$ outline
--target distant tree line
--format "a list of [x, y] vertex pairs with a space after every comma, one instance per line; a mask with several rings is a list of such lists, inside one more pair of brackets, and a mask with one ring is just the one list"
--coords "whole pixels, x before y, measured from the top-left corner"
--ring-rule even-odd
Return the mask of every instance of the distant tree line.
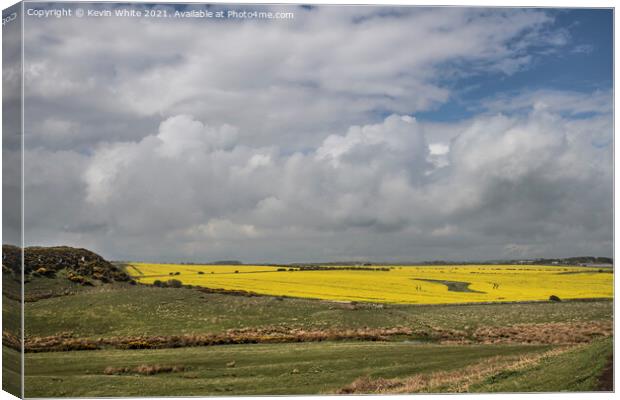
[[572, 257], [568, 258], [548, 259], [539, 259], [533, 260], [533, 264], [540, 264], [540, 265], [557, 263], [558, 264], [569, 265], [592, 264], [613, 264], [613, 259], [606, 257], [594, 257], [588, 256], [586, 257]]
[[359, 270], [366, 271], [389, 271], [392, 269], [388, 267], [380, 267], [358, 266], [337, 266], [315, 265], [297, 265], [293, 266], [296, 270], [305, 271], [310, 271], [333, 270], [352, 270], [361, 271]]

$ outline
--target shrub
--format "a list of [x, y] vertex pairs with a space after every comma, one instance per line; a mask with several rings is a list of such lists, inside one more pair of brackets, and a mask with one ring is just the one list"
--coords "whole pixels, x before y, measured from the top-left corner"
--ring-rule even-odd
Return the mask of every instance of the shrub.
[[73, 282], [80, 284], [84, 286], [92, 286], [92, 283], [85, 277], [81, 275], [77, 275], [72, 273], [68, 275], [68, 279]]
[[560, 302], [561, 300], [558, 296], [554, 295], [551, 295], [549, 298], [550, 301], [556, 302]]
[[104, 374], [109, 375], [113, 375], [125, 373], [129, 372], [129, 368], [122, 368], [110, 367], [106, 367], [104, 370]]
[[203, 271], [199, 271], [198, 274], [204, 274], [204, 272]]
[[54, 277], [56, 273], [56, 271], [54, 270], [50, 270], [44, 267], [39, 267], [35, 272], [40, 275], [48, 277]]
[[236, 274], [240, 272], [237, 270], [235, 270], [234, 273], [236, 273]]
[[92, 343], [78, 342], [73, 342], [75, 343], [69, 343], [61, 344], [58, 348], [62, 351], [66, 351], [87, 350], [97, 350], [98, 346], [97, 345]]
[[163, 284], [162, 281], [158, 280], [155, 280], [153, 283], [154, 286], [158, 287], [162, 287]]
[[177, 366], [155, 365], [141, 365], [131, 370], [134, 372], [143, 375], [151, 375], [160, 373], [181, 372], [185, 369], [183, 366]]
[[150, 343], [144, 340], [135, 340], [127, 343], [123, 346], [126, 349], [149, 349], [153, 347]]
[[185, 371], [185, 367], [176, 365], [175, 366], [163, 365], [155, 364], [157, 365], [148, 365], [144, 364], [134, 368], [124, 367], [106, 367], [104, 370], [104, 374], [109, 375], [113, 375], [128, 374], [133, 373], [143, 375], [152, 375], [162, 373], [168, 373], [181, 372]]
[[167, 281], [167, 287], [176, 288], [181, 288], [183, 285], [181, 281], [176, 279], [171, 279]]

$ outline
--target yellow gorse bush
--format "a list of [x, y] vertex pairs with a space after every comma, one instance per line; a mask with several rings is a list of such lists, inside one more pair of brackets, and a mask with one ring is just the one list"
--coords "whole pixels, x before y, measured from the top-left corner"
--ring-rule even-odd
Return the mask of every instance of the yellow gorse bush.
[[165, 281], [174, 278], [186, 285], [193, 285], [216, 289], [241, 290], [276, 296], [286, 296], [343, 301], [355, 301], [412, 304], [438, 304], [480, 302], [523, 301], [548, 300], [552, 294], [562, 299], [613, 298], [613, 273], [601, 272], [597, 268], [577, 267], [506, 265], [424, 266], [391, 266], [389, 271], [352, 270], [348, 269], [309, 271], [279, 271], [277, 266], [233, 265], [189, 265], [132, 263], [127, 271], [141, 283], [151, 284], [156, 280]]

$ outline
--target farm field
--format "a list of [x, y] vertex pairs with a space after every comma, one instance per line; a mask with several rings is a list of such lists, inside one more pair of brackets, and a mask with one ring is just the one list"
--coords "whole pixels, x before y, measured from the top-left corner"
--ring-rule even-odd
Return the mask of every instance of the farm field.
[[488, 377], [470, 387], [470, 391], [481, 392], [510, 392], [526, 390], [532, 392], [584, 391], [601, 390], [599, 379], [611, 360], [611, 353], [612, 340], [611, 338], [595, 342], [591, 345], [553, 357], [545, 359], [539, 364], [529, 366], [520, 370], [502, 374], [494, 377]]
[[[34, 397], [61, 397], [134, 395], [149, 396], [183, 394], [194, 395], [296, 394], [374, 392], [373, 381], [382, 379], [407, 382], [417, 376], [452, 373], [456, 376], [467, 376], [488, 365], [468, 391], [494, 391], [509, 387], [516, 391], [529, 391], [530, 381], [550, 390], [574, 387], [580, 390], [596, 390], [600, 373], [612, 351], [610, 336], [613, 302], [603, 299], [595, 301], [427, 305], [417, 304], [386, 304], [337, 302], [306, 298], [212, 293], [199, 287], [164, 288], [148, 285], [107, 284], [89, 287], [68, 285], [60, 278], [33, 277], [25, 287], [43, 293], [54, 282], [65, 288], [62, 294], [25, 303], [26, 346], [66, 339], [71, 343], [106, 343], [98, 350], [74, 352], [69, 344], [64, 352], [41, 346], [39, 352], [26, 351], [26, 395]], [[274, 331], [283, 333], [282, 343], [256, 343], [167, 348], [166, 340], [179, 347], [179, 339], [204, 335], [239, 335]], [[128, 338], [138, 338], [146, 343], [163, 343], [163, 348], [133, 350], [121, 349], [114, 344]], [[454, 392], [464, 389], [458, 381], [445, 381], [439, 386], [418, 388], [412, 391]], [[529, 380], [519, 377], [539, 372], [540, 367], [548, 380]], [[515, 363], [523, 366], [516, 375], [500, 373]], [[557, 368], [554, 360], [569, 361], [555, 379]], [[378, 333], [379, 340], [357, 336], [359, 332]], [[351, 332], [345, 340], [330, 337], [335, 332]], [[163, 372], [146, 375], [137, 371], [162, 368]], [[4, 348], [4, 359], [12, 359], [13, 350]], [[326, 334], [324, 342], [311, 339], [317, 333]], [[291, 332], [298, 334], [291, 340], [285, 338]], [[175, 372], [164, 368], [183, 367]]]
[[[124, 267], [138, 282], [128, 280], [105, 282], [86, 275], [89, 285], [70, 280], [71, 268], [61, 269], [53, 277], [31, 273], [25, 283], [25, 362], [27, 397], [62, 397], [139, 395], [217, 395], [460, 392], [592, 390], [610, 390], [600, 385], [612, 351], [613, 300], [587, 293], [587, 299], [573, 299], [559, 290], [554, 291], [563, 301], [508, 301], [462, 301], [458, 303], [422, 303], [432, 288], [444, 296], [484, 296], [483, 290], [500, 292], [520, 275], [528, 284], [544, 278], [575, 288], [578, 282], [605, 282], [612, 274], [582, 267], [465, 266], [461, 267], [377, 267], [373, 270], [336, 268], [318, 271], [307, 270], [283, 271], [281, 266], [207, 265], [159, 265], [135, 263]], [[278, 277], [293, 282], [320, 277], [324, 280], [307, 284], [315, 292], [322, 282], [351, 289], [346, 279], [364, 283], [363, 300], [332, 299], [283, 292], [257, 293], [256, 287]], [[376, 283], [381, 289], [397, 288], [385, 297], [406, 293], [395, 284], [409, 285], [417, 301], [372, 301], [370, 281], [379, 282], [385, 278], [392, 286]], [[19, 354], [7, 342], [3, 349], [6, 378], [15, 378]], [[8, 285], [3, 295], [5, 308], [16, 302]], [[154, 285], [155, 280], [164, 281], [179, 279], [183, 285]], [[9, 322], [4, 329], [8, 340], [18, 326]], [[486, 288], [477, 276], [484, 276], [499, 287]], [[196, 284], [199, 279], [221, 282], [210, 287]], [[223, 287], [227, 279], [232, 286]]]
[[231, 265], [188, 265], [132, 263], [127, 268], [127, 272], [140, 283], [153, 284], [156, 280], [165, 281], [172, 278], [180, 281], [185, 285], [193, 285], [216, 289], [239, 290], [274, 296], [285, 296], [342, 301], [412, 304], [441, 304], [548, 300], [552, 295], [563, 299], [613, 298], [613, 275], [610, 270], [584, 267], [531, 266], [515, 265], [419, 266], [389, 266], [387, 272], [378, 268], [374, 270], [346, 268], [342, 267], [330, 270], [301, 270], [271, 266]]
[[16, 396], [19, 397], [21, 390], [21, 354], [17, 351], [3, 344], [2, 349], [2, 379], [3, 389]]
[[[333, 392], [361, 376], [368, 375], [376, 377], [402, 377], [425, 371], [429, 372], [444, 369], [455, 369], [493, 357], [501, 356], [508, 357], [548, 350], [549, 346], [473, 346], [466, 349], [455, 346], [420, 345], [407, 343], [382, 343], [343, 342], [339, 343], [313, 343], [266, 345], [241, 345], [204, 348], [127, 351], [73, 352], [28, 354], [26, 364], [28, 374], [26, 385], [30, 392], [25, 395], [36, 397], [42, 396], [163, 395], [182, 392], [188, 395], [240, 394], [301, 394]], [[146, 377], [133, 374], [105, 375], [105, 368], [135, 367], [140, 365], [176, 365], [184, 368], [183, 372], [158, 374]], [[54, 387], [52, 381], [62, 379], [64, 384], [49, 392], [45, 388]], [[234, 367], [226, 366], [234, 362]]]
[[[81, 351], [27, 354], [26, 397], [166, 396], [181, 393], [188, 395], [253, 395], [354, 393], [356, 388], [368, 393], [373, 392], [372, 386], [356, 387], [355, 382], [385, 379], [406, 382], [417, 377], [433, 377], [437, 372], [446, 377], [433, 386], [422, 386], [408, 392], [433, 392], [484, 391], [495, 389], [526, 391], [545, 381], [540, 388], [545, 391], [558, 391], [567, 388], [589, 390], [603, 367], [600, 354], [607, 355], [609, 343], [602, 341], [572, 349], [537, 345], [511, 345], [441, 346], [428, 344], [351, 342], [262, 345], [242, 345], [154, 350], [119, 350], [88, 352]], [[532, 373], [541, 363], [563, 363], [562, 376], [550, 373], [554, 369], [540, 370], [536, 380], [515, 379]], [[176, 366], [177, 371], [148, 374], [136, 372], [141, 365], [143, 369]], [[512, 374], [501, 373], [498, 368], [517, 365]], [[579, 359], [579, 364], [564, 362]], [[462, 378], [468, 379], [469, 386], [463, 384]]]
[[577, 301], [573, 302], [511, 303], [454, 305], [418, 305], [396, 304], [379, 308], [362, 302], [353, 307], [349, 304], [298, 298], [279, 298], [268, 296], [245, 297], [227, 294], [205, 293], [196, 288], [161, 288], [146, 285], [131, 287], [107, 287], [86, 289], [71, 295], [56, 297], [25, 303], [26, 327], [26, 338], [52, 336], [68, 331], [77, 337], [94, 338], [117, 336], [198, 334], [203, 333], [220, 333], [232, 329], [278, 327], [305, 329], [329, 329], [386, 328], [410, 326], [422, 329], [438, 328], [471, 331], [485, 327], [502, 327], [516, 324], [585, 323], [610, 320], [613, 314], [613, 302], [605, 300], [588, 302]]

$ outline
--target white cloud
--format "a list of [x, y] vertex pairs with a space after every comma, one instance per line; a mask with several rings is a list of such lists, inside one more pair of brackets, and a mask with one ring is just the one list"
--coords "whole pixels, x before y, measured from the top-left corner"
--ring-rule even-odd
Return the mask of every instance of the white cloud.
[[219, 149], [225, 150], [230, 148], [237, 142], [237, 129], [229, 125], [223, 125], [218, 128], [214, 128], [207, 126], [187, 115], [180, 115], [168, 119], [161, 124], [157, 138], [162, 142], [156, 149], [161, 155], [172, 158], [195, 152], [207, 152]]
[[[80, 157], [84, 198], [77, 208], [88, 210], [106, 228], [109, 251], [132, 252], [120, 238], [132, 237], [131, 246], [165, 245], [176, 255], [189, 248], [195, 257], [262, 258], [269, 254], [289, 261], [296, 253], [288, 247], [298, 242], [306, 243], [305, 251], [297, 250], [305, 259], [322, 258], [321, 247], [329, 236], [343, 247], [331, 254], [361, 254], [357, 244], [365, 243], [368, 257], [380, 257], [389, 245], [376, 239], [376, 234], [402, 244], [392, 258], [411, 259], [429, 253], [428, 240], [468, 243], [474, 248], [500, 240], [493, 256], [510, 255], [518, 248], [567, 251], [567, 239], [580, 237], [584, 247], [607, 251], [605, 241], [611, 221], [607, 219], [611, 208], [611, 162], [609, 149], [589, 145], [590, 138], [611, 133], [610, 122], [579, 123], [539, 109], [526, 116], [484, 116], [473, 120], [452, 140], [450, 148], [442, 147], [450, 165], [436, 166], [426, 161], [430, 154], [422, 127], [411, 117], [392, 115], [379, 124], [352, 127], [340, 135], [332, 134], [313, 150], [288, 154], [277, 148], [250, 147], [221, 140], [220, 133], [236, 131], [230, 126], [220, 129], [186, 116], [172, 117], [162, 122], [158, 132], [137, 142], [112, 143], [99, 147], [91, 157]], [[178, 129], [173, 146], [161, 139], [173, 126]], [[41, 165], [59, 156], [37, 153]], [[534, 246], [543, 234], [545, 246]], [[345, 237], [355, 237], [356, 243], [347, 243]], [[402, 243], [416, 239], [410, 248]], [[449, 250], [440, 258], [450, 258]]]
[[516, 254], [536, 255], [611, 254], [611, 92], [582, 93], [551, 90], [525, 91], [485, 100], [471, 119], [431, 124], [414, 118], [420, 111], [431, 110], [451, 98], [453, 83], [471, 75], [504, 76], [529, 67], [539, 51], [552, 51], [567, 45], [569, 35], [551, 30], [552, 18], [543, 10], [455, 8], [402, 8], [398, 13], [378, 15], [374, 7], [321, 7], [310, 10], [295, 8], [296, 21], [206, 24], [199, 22], [141, 21], [139, 25], [128, 19], [40, 20], [26, 31], [26, 106], [27, 120], [26, 187], [29, 243], [88, 246], [110, 258], [176, 260], [242, 259], [252, 261], [340, 260], [349, 257], [385, 260], [492, 258]]
[[[393, 15], [376, 16], [379, 9], [371, 7], [322, 7], [311, 10], [293, 7], [296, 17], [294, 21], [205, 24], [201, 21], [174, 22], [143, 19], [138, 25], [131, 19], [107, 18], [65, 21], [56, 19], [38, 20], [26, 32], [26, 90], [29, 114], [48, 118], [61, 112], [80, 116], [78, 122], [92, 141], [109, 141], [112, 129], [117, 139], [123, 126], [111, 127], [98, 121], [101, 114], [118, 115], [142, 124], [133, 124], [132, 138], [148, 136], [155, 122], [167, 117], [189, 114], [216, 127], [229, 123], [240, 128], [245, 143], [262, 146], [278, 143], [296, 150], [316, 146], [331, 132], [340, 132], [352, 125], [376, 122], [376, 112], [385, 112], [409, 115], [436, 107], [452, 95], [445, 79], [472, 72], [510, 74], [524, 67], [530, 60], [526, 52], [531, 46], [560, 46], [548, 41], [551, 18], [543, 12], [515, 9], [494, 13], [472, 8], [403, 8]], [[34, 143], [46, 133], [32, 128], [30, 135]]]
[[573, 53], [583, 53], [587, 54], [591, 53], [594, 49], [594, 46], [589, 44], [582, 44], [572, 47], [574, 48], [570, 51]]
[[483, 107], [490, 112], [514, 112], [516, 111], [527, 112], [533, 109], [565, 114], [572, 116], [577, 116], [580, 114], [609, 114], [612, 110], [613, 103], [611, 90], [597, 90], [593, 92], [577, 92], [571, 91], [542, 89], [533, 91], [526, 91], [512, 96], [506, 95], [496, 97], [483, 102]]
[[255, 226], [247, 224], [236, 224], [226, 219], [222, 219], [214, 218], [207, 223], [194, 226], [188, 229], [186, 233], [192, 239], [200, 238], [222, 240], [236, 240], [244, 238], [256, 238], [259, 234]]

